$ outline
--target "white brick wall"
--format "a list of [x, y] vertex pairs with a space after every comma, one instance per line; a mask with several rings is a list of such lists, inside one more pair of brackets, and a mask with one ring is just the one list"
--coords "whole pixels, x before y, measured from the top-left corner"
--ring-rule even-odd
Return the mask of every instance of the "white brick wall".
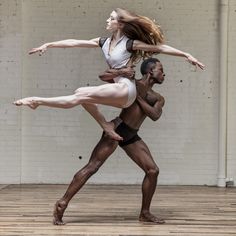
[[[34, 95], [43, 96], [53, 96], [70, 94], [79, 86], [102, 84], [97, 78], [97, 74], [107, 67], [99, 49], [51, 49], [42, 57], [26, 55], [28, 50], [45, 42], [70, 38], [87, 39], [105, 35], [105, 21], [114, 7], [124, 7], [157, 20], [164, 30], [168, 44], [191, 53], [206, 63], [207, 68], [204, 72], [196, 71], [181, 58], [160, 55], [166, 74], [166, 80], [164, 84], [156, 89], [166, 97], [166, 103], [162, 118], [157, 123], [147, 120], [144, 124], [140, 134], [149, 146], [152, 153], [161, 170], [159, 184], [216, 184], [218, 151], [218, 82], [219, 78], [218, 67], [219, 58], [218, 0], [212, 0], [150, 0], [146, 1], [128, 0], [97, 1], [93, 0], [55, 0], [47, 1], [43, 0], [5, 1], [0, 0], [0, 23], [1, 61], [0, 65], [1, 73], [1, 91], [0, 118], [0, 130], [2, 134], [0, 141], [1, 166], [0, 173], [0, 183], [68, 183], [75, 172], [87, 163], [91, 152], [101, 135], [101, 129], [89, 115], [80, 107], [68, 110], [51, 109], [42, 107], [35, 111], [25, 108], [16, 108], [10, 104], [15, 98]], [[126, 156], [122, 150], [118, 149], [101, 169], [90, 181], [94, 183], [139, 183], [143, 177], [142, 173]], [[228, 150], [229, 164], [235, 166], [229, 168], [229, 174], [236, 175], [234, 136], [236, 132], [234, 103], [236, 86], [234, 77], [235, 47], [235, 1], [230, 0], [230, 23], [231, 31], [230, 36], [229, 79], [229, 115]], [[103, 106], [101, 108], [108, 118], [113, 118], [119, 110]], [[82, 159], [77, 158], [82, 155]]]
[[21, 110], [13, 108], [12, 103], [15, 97], [21, 96], [21, 85], [22, 69], [21, 48], [22, 41], [21, 22], [21, 1], [6, 1], [1, 0], [0, 3], [0, 183], [20, 183], [21, 167]]
[[229, 19], [229, 45], [228, 54], [229, 52], [228, 61], [228, 124], [227, 122], [228, 127], [228, 131], [227, 140], [228, 144], [227, 149], [227, 174], [229, 178], [233, 178], [236, 186], [236, 129], [236, 105], [235, 107], [236, 101], [236, 81], [235, 77], [236, 73], [235, 61], [236, 61], [235, 57], [236, 53], [236, 40], [235, 42], [236, 34], [236, 2], [232, 0], [230, 0]]

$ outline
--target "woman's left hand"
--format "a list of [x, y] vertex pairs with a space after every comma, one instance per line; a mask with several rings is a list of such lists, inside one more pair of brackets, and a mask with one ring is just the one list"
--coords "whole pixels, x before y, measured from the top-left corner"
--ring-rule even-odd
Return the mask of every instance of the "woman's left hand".
[[193, 55], [188, 54], [187, 57], [187, 61], [191, 64], [197, 67], [197, 66], [203, 70], [205, 67], [205, 65], [197, 60], [197, 59], [192, 56]]

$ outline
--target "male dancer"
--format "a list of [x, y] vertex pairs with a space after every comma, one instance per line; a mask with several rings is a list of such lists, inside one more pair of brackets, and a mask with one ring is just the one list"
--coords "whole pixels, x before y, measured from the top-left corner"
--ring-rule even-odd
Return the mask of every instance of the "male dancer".
[[[152, 222], [158, 224], [164, 223], [164, 221], [150, 213], [150, 206], [152, 198], [156, 188], [158, 173], [159, 175], [159, 168], [155, 163], [147, 146], [141, 138], [137, 134], [139, 128], [147, 116], [155, 121], [161, 116], [164, 103], [164, 98], [159, 94], [153, 91], [152, 88], [154, 84], [161, 84], [164, 80], [164, 74], [162, 65], [158, 59], [152, 58], [144, 60], [141, 66], [141, 72], [143, 76], [141, 80], [136, 81], [137, 91], [137, 99], [131, 106], [122, 110], [119, 116], [112, 121], [115, 126], [115, 130], [123, 139], [123, 141], [117, 141], [111, 138], [107, 135], [103, 134], [98, 144], [94, 149], [87, 165], [77, 172], [63, 197], [56, 202], [53, 215], [53, 223], [56, 225], [63, 225], [64, 223], [62, 219], [65, 209], [72, 198], [81, 188], [92, 175], [98, 171], [98, 170], [110, 155], [114, 152], [118, 145], [122, 147], [127, 154], [138, 166], [144, 170], [145, 176], [142, 185], [142, 205], [139, 220], [145, 222]], [[109, 70], [99, 77], [106, 81], [117, 76], [115, 72]]]

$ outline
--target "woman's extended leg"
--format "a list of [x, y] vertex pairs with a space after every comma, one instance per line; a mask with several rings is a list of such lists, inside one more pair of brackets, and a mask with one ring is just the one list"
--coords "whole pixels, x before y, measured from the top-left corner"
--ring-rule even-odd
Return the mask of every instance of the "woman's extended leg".
[[40, 105], [59, 108], [63, 108], [65, 109], [74, 107], [83, 103], [91, 103], [107, 105], [122, 108], [127, 101], [128, 97], [128, 88], [126, 84], [122, 83], [116, 83], [112, 84], [107, 84], [98, 86], [90, 87], [84, 87], [77, 89], [75, 94], [66, 96], [54, 97], [45, 98], [41, 97], [29, 97], [17, 100], [13, 103], [18, 106], [26, 105], [33, 109], [35, 109]]
[[89, 112], [100, 125], [104, 129], [105, 133], [109, 135], [112, 138], [116, 140], [123, 140], [114, 130], [113, 124], [106, 121], [104, 117], [99, 111], [95, 103], [97, 103], [119, 107], [122, 107], [126, 102], [128, 98], [128, 89], [125, 84], [119, 83], [115, 84], [109, 84], [93, 87], [85, 87], [77, 89], [74, 95], [65, 96], [48, 98], [32, 97], [25, 98], [15, 101], [14, 104], [18, 106], [22, 105], [26, 105], [35, 110], [39, 105], [51, 106], [50, 107], [64, 108], [64, 109], [73, 107], [80, 104]]

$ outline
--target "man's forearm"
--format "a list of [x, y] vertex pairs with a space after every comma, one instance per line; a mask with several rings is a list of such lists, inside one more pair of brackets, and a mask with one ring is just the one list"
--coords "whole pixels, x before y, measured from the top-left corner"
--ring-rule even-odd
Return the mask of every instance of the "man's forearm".
[[112, 80], [117, 77], [119, 76], [123, 76], [130, 79], [134, 79], [133, 78], [135, 74], [135, 69], [134, 71], [133, 67], [123, 67], [125, 68], [113, 69], [109, 69], [105, 71], [99, 75], [99, 78], [104, 81], [108, 81]]
[[99, 77], [101, 80], [106, 81], [112, 80], [116, 77], [120, 76], [121, 74], [120, 70], [116, 69], [109, 69], [105, 71], [100, 74]]
[[155, 121], [159, 119], [162, 113], [162, 108], [164, 104], [164, 98], [161, 96], [159, 97], [163, 99], [158, 99], [154, 106], [151, 106], [144, 100], [139, 96], [137, 97], [137, 101], [139, 105], [145, 114], [150, 118]]

